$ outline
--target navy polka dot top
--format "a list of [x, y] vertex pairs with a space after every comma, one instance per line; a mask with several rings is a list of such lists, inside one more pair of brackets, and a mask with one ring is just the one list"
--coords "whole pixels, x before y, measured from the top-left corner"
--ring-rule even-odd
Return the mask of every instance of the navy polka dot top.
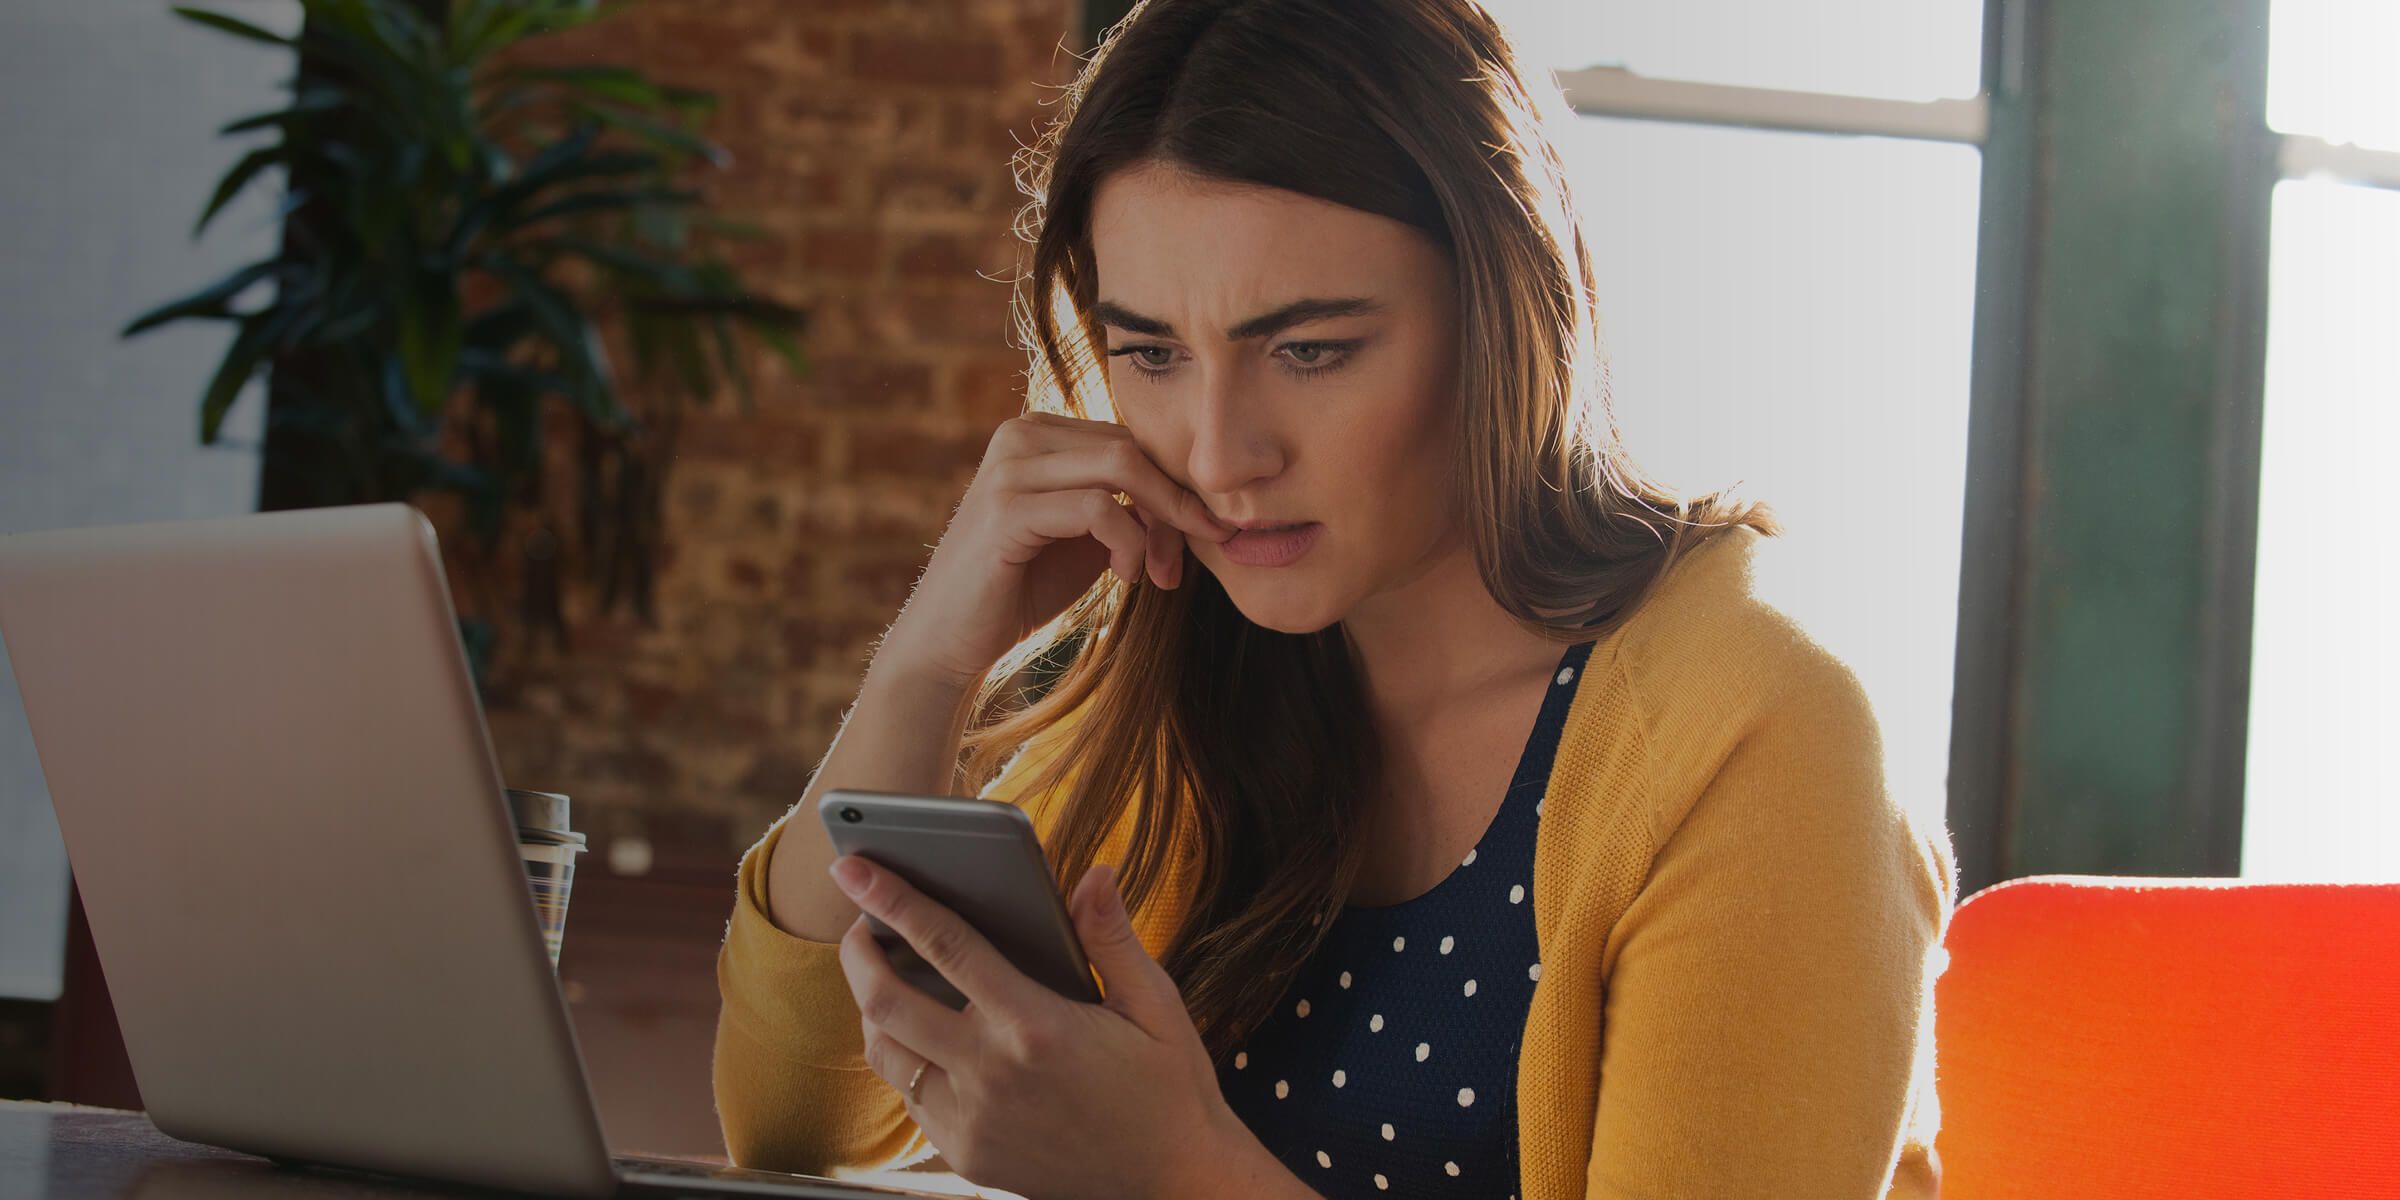
[[1541, 804], [1566, 714], [1592, 642], [1566, 649], [1500, 808], [1461, 864], [1429, 891], [1394, 906], [1345, 908], [1268, 1019], [1218, 1065], [1219, 1086], [1233, 1110], [1290, 1171], [1325, 1197], [1515, 1197], [1518, 1187], [1515, 1087], [1518, 1052], [1531, 996], [1541, 969], [1531, 905], [1532, 869]]

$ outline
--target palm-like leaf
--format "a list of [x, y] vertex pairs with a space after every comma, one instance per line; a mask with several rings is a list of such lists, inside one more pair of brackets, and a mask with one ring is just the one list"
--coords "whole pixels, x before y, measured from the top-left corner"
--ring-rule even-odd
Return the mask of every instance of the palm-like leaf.
[[[686, 175], [731, 161], [694, 123], [716, 107], [711, 93], [662, 85], [625, 66], [513, 66], [504, 52], [526, 39], [600, 20], [626, 7], [626, 0], [449, 0], [433, 20], [412, 0], [302, 0], [305, 22], [293, 37], [194, 6], [173, 14], [216, 33], [291, 49], [304, 60], [287, 106], [226, 122], [225, 136], [270, 139], [247, 146], [200, 206], [195, 237], [252, 185], [281, 176], [289, 224], [282, 253], [136, 316], [120, 333], [128, 337], [180, 319], [232, 322], [234, 334], [200, 397], [200, 439], [213, 442], [244, 385], [284, 355], [311, 355], [307, 383], [284, 388], [269, 427], [343, 450], [305, 468], [323, 477], [321, 504], [403, 498], [419, 488], [451, 489], [468, 500], [479, 532], [494, 537], [506, 507], [539, 504], [525, 482], [542, 467], [540, 410], [564, 401], [604, 456], [635, 456], [652, 429], [673, 427], [674, 408], [730, 389], [747, 409], [753, 401], [734, 327], [800, 370], [799, 311], [755, 295], [696, 239], [761, 237], [759, 229], [706, 212]], [[646, 403], [626, 405], [596, 323], [611, 311], [623, 319]], [[453, 418], [490, 430], [467, 459], [444, 459], [437, 434]], [[242, 311], [233, 305], [261, 284], [273, 284], [274, 300]], [[653, 481], [663, 462], [608, 474]], [[627, 511], [628, 498], [601, 494], [597, 512]], [[572, 291], [563, 272], [575, 263], [593, 283]], [[620, 547], [611, 547], [609, 572], [624, 573]]]

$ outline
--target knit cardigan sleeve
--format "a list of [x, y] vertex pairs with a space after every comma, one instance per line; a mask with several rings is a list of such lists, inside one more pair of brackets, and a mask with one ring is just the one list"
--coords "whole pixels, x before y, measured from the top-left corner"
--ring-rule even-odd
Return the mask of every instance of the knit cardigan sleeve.
[[[735, 906], [715, 964], [721, 1003], [713, 1050], [711, 1087], [728, 1154], [737, 1166], [825, 1175], [837, 1168], [888, 1169], [920, 1162], [934, 1153], [893, 1089], [867, 1066], [858, 1011], [838, 959], [838, 944], [795, 937], [775, 925], [767, 913], [767, 867], [787, 823], [814, 817], [795, 806], [744, 853], [737, 870]], [[1046, 837], [1047, 806], [1023, 794], [1029, 779], [1053, 756], [1063, 721], [1037, 735], [981, 793], [984, 797], [1021, 805]]]
[[1866, 697], [1847, 668], [1827, 655], [1789, 655], [1754, 699], [1695, 721], [1717, 731], [1709, 737], [1652, 728], [1679, 748], [1708, 747], [1689, 760], [1664, 747], [1653, 805], [1651, 871], [1609, 938], [1599, 1101], [1586, 1183], [1587, 1199], [1675, 1196], [1931, 1197], [1935, 1180], [1922, 1133], [1938, 1115], [1921, 1110], [1931, 1096], [1933, 982], [1955, 885], [1945, 842], [1923, 835], [1885, 788], [1878, 731]]

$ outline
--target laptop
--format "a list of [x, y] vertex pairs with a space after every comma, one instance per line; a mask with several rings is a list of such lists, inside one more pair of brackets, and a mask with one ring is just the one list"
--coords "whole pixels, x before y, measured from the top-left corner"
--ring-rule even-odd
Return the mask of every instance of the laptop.
[[609, 1151], [565, 1002], [541, 934], [485, 724], [458, 638], [433, 528], [413, 507], [394, 503], [0, 536], [0, 625], [138, 1085], [153, 1124], [173, 1137], [295, 1163], [563, 1196], [747, 1195], [838, 1199], [930, 1193]]

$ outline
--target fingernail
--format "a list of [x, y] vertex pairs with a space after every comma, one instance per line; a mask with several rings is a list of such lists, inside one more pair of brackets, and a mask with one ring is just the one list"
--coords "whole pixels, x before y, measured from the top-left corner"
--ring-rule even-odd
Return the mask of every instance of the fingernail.
[[1125, 913], [1116, 870], [1113, 865], [1103, 865], [1099, 868], [1106, 872], [1104, 902], [1107, 915], [1116, 918], [1125, 918]]
[[846, 895], [855, 898], [864, 890], [869, 880], [869, 871], [863, 864], [848, 855], [835, 860], [830, 866], [829, 871], [836, 884]]

